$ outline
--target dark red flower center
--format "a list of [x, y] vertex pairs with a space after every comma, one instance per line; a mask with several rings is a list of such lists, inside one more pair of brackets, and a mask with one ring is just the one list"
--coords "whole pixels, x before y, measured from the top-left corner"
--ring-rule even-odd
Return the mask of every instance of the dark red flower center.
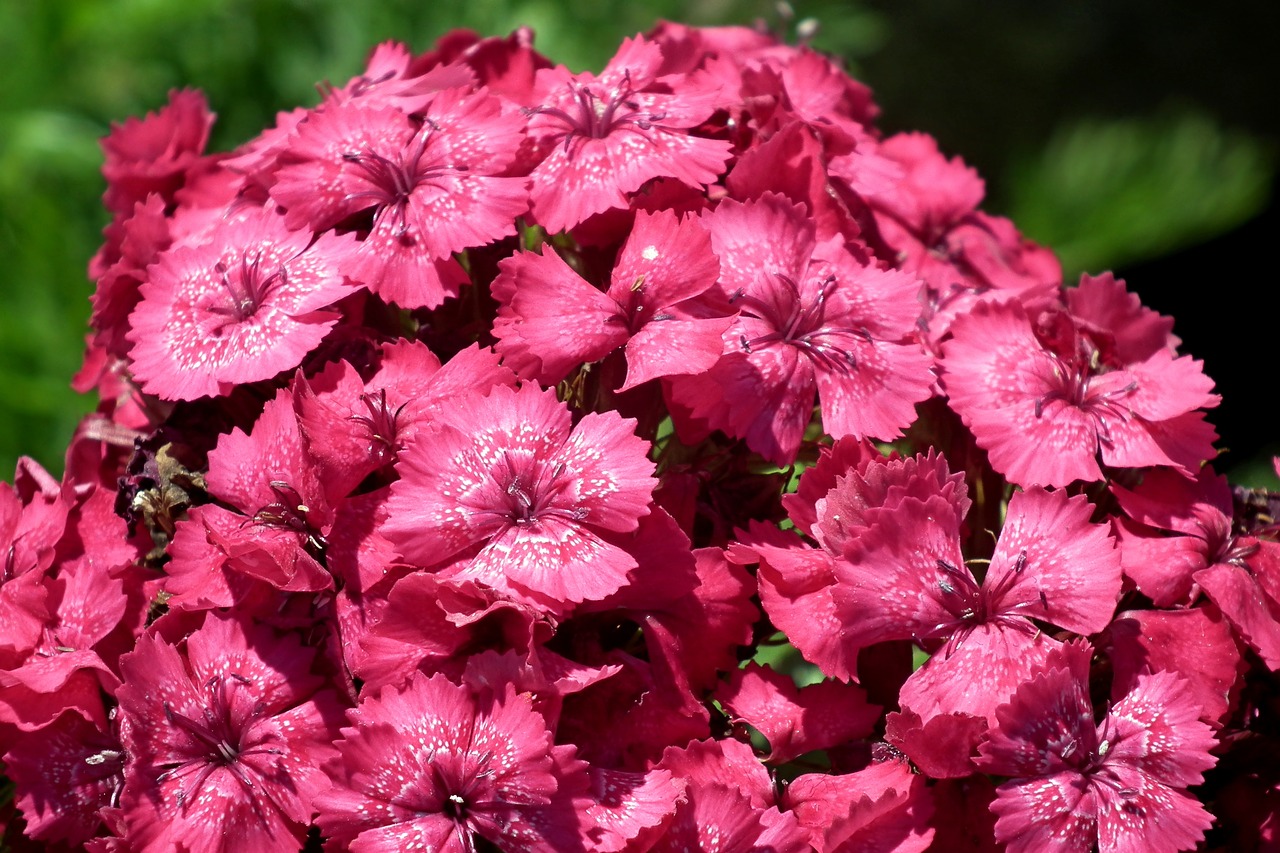
[[568, 109], [544, 106], [531, 111], [556, 117], [567, 126], [564, 145], [567, 153], [574, 138], [603, 139], [620, 126], [631, 125], [643, 131], [649, 131], [666, 119], [666, 112], [646, 112], [637, 98], [628, 72], [619, 87], [613, 92], [602, 93], [586, 85], [572, 85], [572, 106]]
[[[259, 742], [249, 742], [247, 738], [250, 720], [235, 720], [232, 711], [232, 692], [251, 688], [253, 682], [238, 673], [214, 676], [205, 684], [204, 706], [199, 720], [173, 708], [168, 701], [163, 702], [164, 719], [169, 726], [181, 734], [176, 743], [176, 752], [185, 754], [186, 758], [176, 758], [160, 764], [163, 770], [156, 781], [163, 783], [177, 778], [183, 782], [176, 795], [179, 804], [184, 807], [195, 798], [214, 771], [220, 768], [226, 768], [248, 792], [257, 792], [258, 784], [253, 778], [257, 773], [241, 761], [245, 757], [264, 754], [277, 755], [284, 754], [280, 748]], [[263, 706], [256, 695], [250, 706], [258, 713]]]
[[[289, 277], [284, 266], [280, 265], [270, 272], [263, 270], [261, 264], [261, 253], [256, 253], [252, 260], [242, 256], [239, 266], [233, 270], [222, 259], [215, 264], [214, 271], [220, 278], [220, 283], [226, 297], [225, 303], [210, 306], [211, 313], [227, 317], [229, 322], [243, 322], [253, 317], [275, 288], [287, 285]], [[220, 334], [222, 326], [213, 330], [212, 334]]]
[[321, 530], [314, 526], [310, 520], [311, 509], [294, 487], [283, 481], [272, 481], [269, 486], [277, 499], [259, 508], [250, 521], [255, 524], [293, 532], [299, 536], [305, 547], [316, 555], [322, 554], [328, 543]]
[[834, 276], [828, 276], [819, 283], [816, 295], [810, 300], [804, 300], [794, 279], [780, 273], [774, 273], [783, 287], [776, 300], [763, 299], [739, 290], [730, 296], [730, 303], [741, 306], [743, 315], [767, 323], [774, 331], [750, 338], [744, 336], [739, 340], [743, 350], [748, 353], [776, 344], [792, 346], [807, 356], [815, 365], [829, 372], [848, 375], [857, 370], [859, 361], [850, 346], [855, 343], [872, 343], [873, 339], [866, 329], [857, 330], [829, 324], [827, 316], [828, 298], [838, 284]]
[[441, 175], [468, 171], [467, 165], [436, 163], [425, 157], [428, 143], [433, 133], [440, 128], [428, 119], [425, 129], [416, 135], [411, 144], [397, 156], [390, 158], [370, 149], [359, 152], [343, 153], [343, 160], [356, 166], [361, 176], [371, 189], [347, 194], [345, 201], [367, 201], [367, 205], [383, 210], [390, 210], [398, 220], [398, 231], [403, 238], [408, 232], [407, 211], [415, 191]]

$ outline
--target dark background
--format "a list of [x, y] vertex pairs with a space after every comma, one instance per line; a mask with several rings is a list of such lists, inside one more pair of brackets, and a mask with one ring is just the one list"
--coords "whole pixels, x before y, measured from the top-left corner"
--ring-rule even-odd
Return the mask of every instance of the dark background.
[[[1280, 145], [1280, 72], [1274, 47], [1280, 3], [1111, 2], [910, 0], [851, 2], [796, 3], [796, 17], [819, 20], [815, 46], [840, 56], [876, 92], [885, 132], [917, 128], [936, 135], [944, 152], [961, 155], [988, 180], [988, 211], [1011, 216], [1027, 235], [1058, 250], [1068, 276], [1114, 269], [1153, 309], [1174, 316], [1184, 351], [1203, 359], [1225, 402], [1211, 416], [1228, 451], [1220, 466], [1240, 483], [1277, 483], [1268, 470], [1280, 436], [1263, 404], [1275, 397], [1276, 275], [1270, 263], [1276, 236], [1275, 166]], [[619, 0], [474, 0], [454, 11], [417, 0], [396, 0], [360, 6], [339, 0], [65, 0], [54, 3], [0, 2], [0, 317], [0, 479], [8, 477], [18, 453], [31, 454], [56, 473], [77, 417], [92, 405], [66, 388], [80, 360], [91, 286], [84, 272], [105, 223], [98, 140], [114, 122], [158, 108], [171, 87], [200, 87], [219, 116], [211, 147], [229, 149], [261, 131], [279, 110], [315, 103], [318, 80], [344, 81], [359, 70], [372, 44], [393, 37], [421, 51], [454, 25], [495, 35], [522, 23], [535, 27], [542, 52], [576, 70], [601, 68], [623, 37], [650, 27], [660, 16], [700, 24], [750, 23], [760, 17], [786, 29], [772, 3], [749, 0], [626, 2]]]

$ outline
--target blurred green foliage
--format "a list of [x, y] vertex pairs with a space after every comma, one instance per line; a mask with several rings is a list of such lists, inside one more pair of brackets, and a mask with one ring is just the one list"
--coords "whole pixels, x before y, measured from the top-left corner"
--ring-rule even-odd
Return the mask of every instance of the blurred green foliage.
[[1274, 153], [1260, 140], [1247, 134], [1226, 131], [1202, 113], [1185, 112], [1177, 115], [1105, 121], [1086, 118], [1060, 128], [1039, 152], [1011, 165], [1009, 214], [1027, 236], [1053, 248], [1062, 261], [1067, 281], [1085, 271], [1097, 271], [1152, 257], [1218, 233], [1246, 219], [1266, 203]]
[[[388, 0], [366, 4], [329, 0], [0, 0], [0, 409], [0, 478], [7, 479], [18, 453], [30, 454], [56, 473], [76, 420], [93, 402], [73, 395], [66, 383], [79, 364], [91, 288], [84, 271], [108, 218], [101, 207], [100, 139], [114, 122], [158, 108], [172, 87], [201, 88], [218, 114], [211, 148], [232, 149], [271, 123], [275, 112], [315, 103], [318, 81], [342, 82], [359, 71], [371, 46], [394, 37], [421, 51], [454, 26], [497, 35], [524, 24], [535, 28], [541, 51], [576, 70], [601, 68], [621, 39], [667, 18], [698, 24], [746, 24], [758, 19], [780, 20], [770, 0], [477, 0], [447, 8], [415, 0]], [[984, 166], [995, 203], [1009, 207], [1028, 234], [1061, 249], [1068, 267], [1099, 269], [1171, 248], [1231, 227], [1258, 210], [1273, 164], [1267, 145], [1197, 111], [1102, 121], [1065, 113], [1039, 123], [1049, 131], [1020, 132], [988, 124], [973, 131], [988, 142], [972, 161]], [[796, 3], [798, 16], [821, 22], [814, 46], [883, 75], [887, 89], [868, 79], [881, 96], [886, 127], [935, 128], [900, 92], [939, 89], [938, 82], [958, 79], [946, 52], [910, 50], [925, 43], [921, 25], [944, 6], [959, 15], [961, 6], [915, 1], [877, 7], [874, 1], [812, 0]], [[992, 28], [986, 43], [940, 30], [947, 46], [978, 56], [983, 100], [1016, 113], [1032, 100], [1016, 90], [1021, 78], [1011, 63], [1039, 61], [1054, 74], [1070, 74], [1073, 53], [1061, 39], [1040, 39], [1011, 17], [1005, 29]], [[966, 136], [939, 116], [944, 150]]]

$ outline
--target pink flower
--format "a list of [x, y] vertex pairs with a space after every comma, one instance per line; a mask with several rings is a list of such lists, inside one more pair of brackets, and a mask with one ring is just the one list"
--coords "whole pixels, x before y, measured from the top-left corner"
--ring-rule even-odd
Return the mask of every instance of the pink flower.
[[917, 281], [904, 274], [866, 266], [846, 250], [840, 237], [818, 243], [812, 221], [802, 208], [773, 193], [743, 204], [726, 199], [706, 219], [721, 269], [718, 287], [741, 312], [738, 322], [725, 333], [726, 354], [705, 374], [671, 379], [671, 397], [694, 420], [746, 440], [750, 447], [771, 461], [785, 465], [794, 459], [818, 396], [824, 430], [832, 436], [895, 438], [915, 419], [915, 404], [929, 397], [933, 381], [931, 360], [911, 338], [917, 314]]
[[319, 797], [319, 826], [334, 841], [364, 851], [428, 850], [443, 853], [470, 853], [482, 837], [502, 850], [546, 853], [582, 848], [576, 808], [586, 808], [587, 765], [572, 758], [572, 748], [554, 747], [545, 721], [533, 708], [529, 696], [510, 685], [496, 691], [458, 686], [443, 676], [414, 675], [402, 690], [386, 689], [350, 712], [353, 725], [343, 729], [338, 777], [332, 790]]
[[271, 194], [288, 211], [286, 221], [291, 228], [328, 229], [364, 212], [372, 212], [371, 229], [342, 267], [345, 272], [385, 299], [406, 307], [434, 307], [456, 292], [466, 276], [450, 255], [515, 233], [515, 219], [528, 209], [527, 178], [502, 176], [514, 160], [523, 137], [524, 118], [488, 93], [451, 89], [435, 95], [420, 122], [391, 107], [367, 108], [358, 103], [329, 105], [300, 123]]
[[997, 814], [996, 838], [1006, 843], [1009, 853], [1032, 851], [1086, 853], [1097, 845], [1103, 850], [1124, 853], [1170, 853], [1195, 847], [1213, 818], [1185, 788], [1203, 781], [1202, 773], [1217, 762], [1209, 751], [1216, 743], [1209, 726], [1197, 719], [1201, 711], [1184, 679], [1172, 672], [1139, 676], [1135, 687], [1097, 724], [1089, 697], [1090, 646], [1078, 641], [1053, 654], [1042, 672], [1019, 688], [1011, 701], [997, 710], [999, 726], [980, 748], [979, 767], [985, 772], [1015, 778], [999, 786], [992, 810]]
[[600, 599], [620, 589], [637, 560], [614, 539], [638, 528], [639, 518], [649, 513], [654, 465], [646, 458], [647, 444], [633, 434], [633, 423], [612, 412], [587, 414], [573, 426], [568, 408], [557, 401], [554, 393], [526, 385], [517, 391], [500, 385], [484, 396], [470, 393], [442, 402], [434, 420], [400, 456], [401, 480], [392, 484], [384, 533], [407, 560], [422, 566], [447, 566], [446, 575], [473, 579], [553, 611], [564, 611], [577, 602]]
[[208, 491], [220, 501], [195, 507], [179, 525], [169, 553], [173, 559], [167, 568], [166, 589], [172, 596], [171, 607], [200, 609], [211, 606], [229, 606], [244, 595], [246, 577], [261, 581], [279, 590], [314, 591], [333, 588], [334, 580], [324, 563], [327, 538], [335, 519], [334, 503], [341, 497], [328, 490], [342, 482], [323, 478], [302, 434], [290, 392], [282, 389], [266, 406], [248, 434], [237, 428], [222, 436], [209, 454]]
[[1093, 507], [1082, 497], [1037, 489], [1013, 494], [1002, 531], [981, 583], [975, 579], [960, 550], [959, 521], [952, 506], [940, 496], [924, 501], [909, 496], [844, 548], [844, 559], [836, 562], [837, 584], [832, 593], [848, 645], [859, 647], [890, 639], [946, 638], [945, 644], [901, 688], [902, 707], [928, 719], [939, 714], [961, 712], [991, 719], [997, 705], [1006, 700], [1054, 645], [1031, 620], [1038, 619], [1083, 635], [1102, 630], [1110, 621], [1120, 590], [1120, 561], [1107, 527], [1089, 522]]
[[432, 410], [442, 401], [457, 394], [515, 382], [514, 374], [500, 364], [493, 350], [468, 347], [443, 364], [422, 342], [401, 340], [380, 347], [378, 371], [366, 382], [348, 361], [331, 362], [324, 370], [297, 382], [295, 401], [300, 429], [310, 453], [320, 467], [328, 495], [346, 496], [371, 474], [390, 466], [421, 427], [429, 422]]
[[179, 245], [162, 254], [148, 270], [149, 279], [141, 288], [142, 300], [130, 317], [133, 373], [145, 391], [169, 400], [192, 400], [204, 396], [228, 394], [233, 385], [267, 379], [299, 365], [305, 355], [317, 346], [339, 316], [324, 309], [354, 289], [337, 270], [335, 254], [347, 241], [330, 235], [313, 242], [311, 232], [288, 232], [281, 217], [265, 210], [228, 221], [215, 231], [211, 242], [195, 246]]
[[[1218, 405], [1199, 363], [1187, 357], [1175, 358], [1168, 346], [1116, 347], [1100, 332], [1118, 332], [1121, 327], [1100, 330], [1089, 320], [1065, 313], [1045, 312], [1035, 322], [1019, 304], [983, 302], [952, 323], [953, 338], [943, 346], [943, 382], [951, 404], [990, 455], [991, 466], [1019, 485], [1065, 486], [1077, 480], [1095, 481], [1103, 478], [1099, 463], [1116, 467], [1172, 466], [1190, 474], [1206, 458], [1212, 458], [1214, 433], [1197, 410]], [[1080, 289], [1121, 286], [1115, 281], [1086, 278]]]
[[904, 133], [887, 138], [878, 148], [878, 155], [905, 171], [899, 180], [882, 182], [863, 191], [873, 210], [878, 233], [898, 259], [898, 267], [922, 278], [925, 309], [921, 318], [931, 342], [941, 341], [954, 318], [970, 310], [979, 298], [996, 300], [1043, 301], [1055, 295], [1062, 281], [1061, 267], [1052, 252], [1023, 240], [1010, 221], [977, 210], [985, 193], [984, 181], [958, 158], [946, 159], [933, 138], [923, 133]]
[[791, 676], [752, 661], [745, 668], [735, 670], [715, 696], [732, 721], [748, 723], [768, 739], [770, 751], [763, 760], [775, 764], [782, 764], [808, 752], [827, 749], [850, 740], [869, 737], [883, 709], [867, 702], [865, 690], [833, 679], [797, 687]]
[[771, 778], [746, 745], [730, 739], [720, 741], [706, 740], [689, 743], [684, 748], [671, 746], [664, 752], [660, 766], [687, 783], [686, 799], [678, 805], [669, 828], [652, 850], [656, 853], [713, 850], [723, 853], [754, 853], [767, 850], [773, 853], [802, 853], [811, 849], [808, 832], [801, 826], [794, 812], [779, 810]]
[[541, 255], [521, 253], [503, 261], [491, 289], [500, 306], [493, 330], [505, 363], [522, 375], [550, 385], [560, 381], [580, 364], [599, 361], [620, 346], [626, 349], [627, 375], [619, 390], [626, 390], [658, 376], [693, 373], [707, 369], [722, 355], [722, 335], [733, 321], [729, 316], [716, 316], [713, 307], [697, 304], [696, 298], [713, 286], [720, 270], [707, 233], [696, 220], [678, 218], [675, 214], [664, 210], [656, 214], [640, 213], [612, 271], [608, 290], [602, 293], [572, 270], [548, 244]]
[[192, 850], [263, 853], [299, 849], [312, 813], [311, 799], [330, 784], [318, 765], [333, 753], [335, 697], [310, 670], [315, 653], [290, 635], [281, 635], [261, 624], [246, 625], [234, 617], [210, 615], [186, 640], [185, 653], [154, 634], [141, 637], [136, 650], [120, 659], [125, 683], [118, 692], [128, 762], [122, 804], [131, 848], [146, 853], [185, 846]]
[[1133, 491], [1113, 484], [1112, 490], [1127, 516], [1118, 522], [1123, 568], [1139, 589], [1160, 607], [1191, 603], [1201, 590], [1220, 610], [1241, 638], [1248, 643], [1271, 669], [1280, 669], [1280, 546], [1269, 536], [1257, 537], [1235, 527], [1232, 493], [1226, 479], [1205, 465], [1192, 480], [1168, 470], [1151, 471]]
[[923, 853], [935, 841], [933, 793], [938, 789], [926, 787], [924, 776], [914, 772], [906, 761], [898, 759], [874, 762], [858, 772], [840, 775], [811, 773], [796, 777], [784, 792], [784, 804], [811, 834], [814, 848], [819, 853], [838, 853], [855, 850], [870, 853]]
[[122, 786], [125, 755], [117, 738], [100, 726], [72, 713], [65, 713], [49, 725], [25, 735], [4, 757], [6, 775], [15, 783], [15, 799], [27, 822], [27, 834], [34, 839], [80, 845], [97, 833], [102, 824], [101, 810], [117, 805]]
[[465, 66], [458, 64], [438, 64], [428, 67], [413, 56], [403, 43], [387, 41], [376, 46], [371, 52], [363, 72], [349, 80], [344, 87], [326, 92], [325, 106], [359, 100], [364, 105], [393, 105], [408, 113], [420, 113], [438, 90], [473, 85], [475, 75]]
[[541, 105], [531, 112], [529, 136], [550, 150], [532, 173], [532, 202], [535, 219], [550, 232], [564, 231], [605, 210], [629, 207], [628, 196], [652, 178], [671, 177], [698, 189], [716, 179], [730, 157], [731, 143], [691, 135], [690, 131], [707, 119], [717, 106], [717, 91], [702, 74], [659, 76], [664, 54], [657, 44], [640, 37], [626, 40], [599, 77], [587, 72], [573, 77], [562, 67], [538, 71], [537, 86], [544, 93]]

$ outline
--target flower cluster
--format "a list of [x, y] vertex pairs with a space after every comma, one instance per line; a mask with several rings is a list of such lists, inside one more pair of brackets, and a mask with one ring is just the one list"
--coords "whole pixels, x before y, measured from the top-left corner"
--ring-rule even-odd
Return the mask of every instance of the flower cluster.
[[104, 144], [111, 223], [95, 260], [92, 332], [76, 386], [101, 400], [72, 441], [60, 482], [26, 459], [0, 494], [0, 748], [8, 793], [0, 807], [4, 844], [98, 851], [690, 851], [1170, 851], [1280, 844], [1280, 547], [1276, 495], [1231, 489], [1213, 469], [1212, 384], [1159, 317], [1109, 274], [1065, 286], [1055, 257], [981, 209], [983, 181], [923, 134], [882, 135], [870, 93], [825, 56], [752, 30], [663, 26], [626, 41], [601, 73], [573, 74], [535, 52], [529, 31], [493, 39], [455, 31], [422, 56], [391, 42], [377, 47], [363, 73], [228, 154], [204, 151], [213, 117], [198, 92], [174, 92], [163, 110], [116, 127]]

